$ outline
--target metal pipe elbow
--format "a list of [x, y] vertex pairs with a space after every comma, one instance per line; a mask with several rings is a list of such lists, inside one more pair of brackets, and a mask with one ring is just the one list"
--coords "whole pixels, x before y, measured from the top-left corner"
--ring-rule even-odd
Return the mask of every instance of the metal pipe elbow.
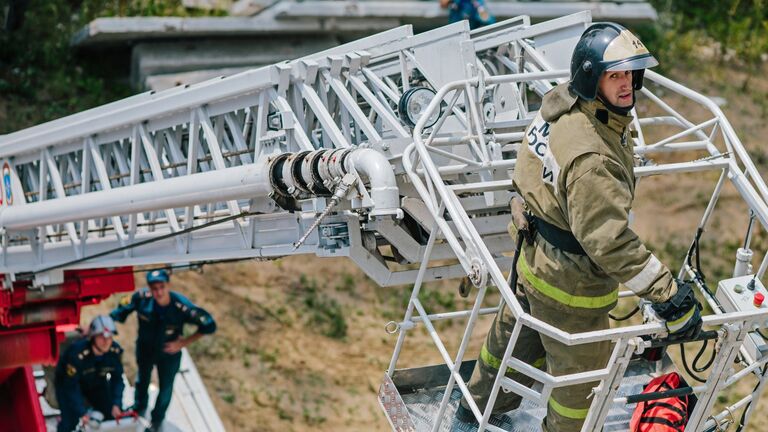
[[370, 194], [374, 204], [371, 216], [386, 215], [396, 215], [401, 218], [399, 190], [393, 168], [386, 157], [378, 151], [368, 148], [352, 150], [346, 161], [347, 171], [353, 169], [364, 179], [368, 180], [370, 187]]

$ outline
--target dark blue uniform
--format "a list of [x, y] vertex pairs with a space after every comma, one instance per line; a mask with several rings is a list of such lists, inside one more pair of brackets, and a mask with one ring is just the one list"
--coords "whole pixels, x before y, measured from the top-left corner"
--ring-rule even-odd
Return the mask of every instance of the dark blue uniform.
[[157, 304], [148, 288], [143, 288], [129, 297], [124, 297], [119, 306], [109, 314], [116, 321], [123, 322], [134, 310], [138, 315], [139, 329], [136, 344], [136, 356], [138, 372], [135, 388], [136, 411], [142, 412], [148, 407], [148, 388], [153, 367], [158, 366], [159, 391], [152, 414], [152, 424], [159, 424], [164, 420], [165, 414], [171, 400], [174, 378], [179, 369], [181, 358], [181, 352], [170, 354], [163, 352], [164, 344], [175, 340], [182, 336], [184, 323], [198, 326], [198, 333], [205, 334], [215, 333], [216, 323], [208, 312], [194, 304], [182, 295], [172, 291], [170, 292], [171, 302], [163, 308]]
[[122, 376], [123, 372], [121, 357], [123, 350], [114, 340], [109, 350], [102, 355], [98, 356], [93, 353], [89, 339], [84, 338], [71, 344], [60, 358], [55, 371], [55, 383], [56, 395], [61, 413], [61, 420], [57, 428], [57, 432], [69, 432], [75, 429], [80, 418], [85, 415], [89, 406], [101, 412], [107, 419], [111, 419], [112, 405], [122, 408], [122, 398], [124, 387]]
[[496, 19], [488, 10], [484, 0], [453, 0], [449, 8], [449, 22], [454, 23], [465, 19], [469, 21], [470, 27], [472, 29], [495, 23]]

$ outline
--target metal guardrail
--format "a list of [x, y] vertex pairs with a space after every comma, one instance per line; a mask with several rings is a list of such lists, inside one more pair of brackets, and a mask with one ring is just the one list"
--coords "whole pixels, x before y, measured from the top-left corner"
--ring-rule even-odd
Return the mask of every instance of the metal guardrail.
[[[418, 278], [404, 322], [413, 322], [412, 313], [416, 313], [427, 328], [451, 374], [433, 431], [438, 429], [454, 386], [458, 386], [480, 423], [479, 430], [501, 430], [488, 423], [495, 399], [502, 388], [545, 404], [553, 388], [578, 383], [601, 381], [582, 431], [600, 430], [610, 407], [616, 402], [615, 391], [633, 353], [642, 351], [647, 344], [640, 337], [658, 337], [666, 334], [665, 326], [660, 322], [586, 333], [569, 334], [524, 312], [503, 274], [472, 225], [467, 214], [458, 201], [453, 186], [448, 185], [434, 158], [444, 153], [436, 151], [444, 120], [455, 112], [457, 101], [462, 101], [468, 123], [460, 141], [474, 150], [475, 161], [466, 161], [466, 167], [476, 166], [481, 170], [493, 170], [500, 161], [491, 161], [483, 151], [496, 137], [476, 108], [482, 104], [478, 97], [494, 86], [510, 84], [535, 88], [535, 83], [545, 87], [553, 80], [568, 78], [567, 70], [549, 70], [546, 63], [535, 60], [536, 56], [527, 51], [540, 71], [495, 75], [479, 70], [476, 77], [447, 84], [439, 90], [413, 130], [414, 143], [404, 152], [404, 168], [436, 221], [428, 248], [438, 230], [444, 235], [479, 290], [468, 319], [467, 330], [455, 358], [451, 358], [418, 298], [421, 282]], [[768, 228], [768, 188], [727, 119], [717, 105], [708, 98], [649, 70], [646, 76], [649, 81], [700, 105], [711, 113], [712, 119], [694, 125], [659, 98], [646, 86], [643, 91], [650, 101], [668, 113], [673, 121], [654, 118], [635, 121], [635, 128], [640, 129], [640, 124], [677, 124], [683, 130], [655, 143], [646, 143], [641, 134], [636, 143], [639, 154], [689, 151], [694, 147], [678, 140], [694, 135], [699, 141], [695, 148], [705, 152], [707, 157], [692, 161], [637, 169], [636, 175], [679, 173], [706, 170], [722, 171], [721, 179], [727, 176], [764, 227]], [[502, 366], [484, 412], [476, 406], [459, 372], [467, 347], [468, 335], [472, 333], [488, 284], [496, 286], [517, 321], [501, 363], [544, 384], [543, 390], [536, 392], [506, 378]], [[746, 365], [742, 372], [729, 377], [729, 370], [749, 329], [766, 325], [768, 310], [723, 313], [716, 307], [717, 314], [704, 317], [704, 326], [720, 328], [718, 352], [706, 383], [693, 389], [700, 399], [686, 429], [698, 431], [718, 423], [725, 415], [709, 416], [716, 395], [721, 389], [754, 372], [762, 382], [763, 374], [758, 372], [765, 359]], [[511, 357], [517, 336], [524, 325], [567, 345], [575, 345], [600, 341], [613, 341], [614, 349], [610, 362], [605, 368], [569, 375], [554, 377]], [[442, 113], [434, 127], [425, 128], [426, 120], [438, 112]], [[392, 374], [400, 347], [398, 345], [388, 371]], [[705, 226], [711, 213], [709, 205], [700, 226]], [[719, 134], [725, 149], [721, 152], [715, 144]], [[761, 277], [766, 269], [765, 259], [756, 276]], [[715, 202], [721, 190], [718, 185], [710, 202]], [[760, 395], [754, 392], [739, 403], [756, 398]], [[702, 293], [708, 301], [715, 301], [703, 288]], [[446, 213], [455, 226], [447, 226]]]
[[[558, 378], [530, 368], [510, 356], [516, 339], [511, 338], [502, 363], [526, 372], [546, 385], [540, 392], [524, 388], [499, 374], [493, 396], [502, 388], [542, 401], [556, 386], [601, 380], [584, 430], [598, 430], [610, 406], [617, 401], [614, 384], [621, 379], [630, 357], [648, 345], [639, 336], [665, 334], [662, 322], [573, 335], [524, 313], [512, 293], [502, 270], [510, 243], [505, 235], [508, 174], [539, 97], [565, 78], [572, 45], [591, 20], [589, 13], [582, 13], [532, 25], [529, 17], [520, 17], [471, 32], [463, 22], [415, 36], [409, 27], [399, 28], [306, 58], [184, 88], [148, 93], [0, 138], [0, 153], [8, 164], [12, 195], [33, 203], [60, 200], [78, 201], [109, 186], [114, 192], [150, 189], [146, 197], [159, 197], [151, 210], [135, 207], [135, 213], [104, 216], [109, 210], [90, 203], [99, 216], [91, 220], [58, 220], [53, 224], [4, 233], [2, 261], [6, 273], [39, 268], [114, 247], [163, 236], [219, 218], [260, 211], [245, 221], [181, 237], [142, 249], [79, 265], [105, 266], [117, 263], [173, 262], [228, 257], [265, 257], [312, 252], [326, 256], [348, 256], [381, 285], [415, 283], [388, 371], [392, 375], [409, 329], [425, 325], [451, 375], [440, 411], [444, 413], [450, 389], [456, 386], [468, 394], [459, 370], [478, 317], [493, 311], [480, 307], [490, 286], [496, 286], [517, 319], [516, 334], [526, 325], [569, 346], [611, 339], [615, 346], [609, 367]], [[292, 214], [261, 195], [226, 196], [218, 201], [168, 209], [160, 196], [164, 184], [194, 188], [201, 172], [231, 183], [228, 173], [246, 171], [259, 160], [327, 149], [343, 153], [353, 146], [368, 147], [388, 160], [380, 165], [396, 175], [403, 208], [429, 238], [427, 242], [393, 218], [378, 218], [371, 211], [373, 194], [363, 187], [341, 204], [297, 252], [291, 246], [312, 224], [315, 215], [325, 209], [325, 198], [295, 193], [302, 206]], [[639, 154], [698, 152], [702, 159], [637, 168], [637, 176], [710, 170], [722, 172], [700, 226], [706, 225], [726, 179], [731, 181], [764, 227], [768, 227], [768, 188], [723, 113], [707, 98], [650, 71], [647, 79], [704, 107], [712, 116], [699, 124], [692, 123], [647, 87], [642, 93], [666, 115], [638, 119], [633, 127], [640, 132], [635, 149]], [[691, 424], [698, 431], [705, 425], [717, 390], [758, 371], [762, 363], [749, 364], [731, 377], [727, 372], [752, 324], [766, 321], [765, 310], [706, 316], [705, 325], [719, 330], [720, 350], [707, 383], [695, 389], [702, 398]], [[469, 274], [478, 288], [471, 310], [435, 313], [426, 310], [419, 297], [423, 281], [451, 278]], [[396, 108], [404, 93], [415, 84], [439, 90], [410, 135]], [[457, 355], [450, 356], [432, 321], [465, 318], [468, 324]], [[396, 259], [421, 264], [417, 270], [392, 270], [378, 249], [381, 243], [403, 252]], [[643, 130], [660, 125], [675, 126], [678, 131], [655, 143], [646, 143]], [[491, 412], [470, 404], [484, 428]], [[425, 128], [426, 117], [441, 111], [435, 126]], [[768, 261], [764, 260], [757, 274], [763, 275]], [[761, 387], [750, 397], [759, 398]]]

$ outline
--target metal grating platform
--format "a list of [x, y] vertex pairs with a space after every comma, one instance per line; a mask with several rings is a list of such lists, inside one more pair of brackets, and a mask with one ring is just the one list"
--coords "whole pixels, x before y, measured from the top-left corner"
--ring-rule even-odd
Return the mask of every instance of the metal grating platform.
[[[397, 390], [410, 418], [407, 422], [403, 422], [402, 416], [396, 420], [411, 427], [392, 427], [398, 431], [430, 431], [438, 410], [445, 388], [444, 384], [436, 385], [438, 381], [447, 382], [447, 369], [443, 366], [431, 366], [417, 369], [399, 370], [395, 373], [392, 382]], [[509, 432], [541, 432], [540, 424], [545, 415], [545, 407], [525, 398], [520, 408], [500, 416], [492, 416], [490, 423]], [[657, 371], [655, 362], [634, 360], [629, 367], [618, 393], [618, 397], [641, 393], [645, 385]], [[454, 415], [461, 398], [461, 393], [457, 388], [452, 391], [450, 404], [447, 408], [440, 432], [476, 432], [478, 427], [457, 421]], [[633, 410], [635, 406], [622, 404], [612, 407], [605, 424], [604, 432], [612, 432], [627, 431]], [[474, 365], [474, 361], [462, 365], [462, 376], [468, 377]], [[661, 369], [665, 373], [671, 370], [673, 365], [666, 357]], [[416, 380], [419, 376], [422, 380], [422, 386]]]

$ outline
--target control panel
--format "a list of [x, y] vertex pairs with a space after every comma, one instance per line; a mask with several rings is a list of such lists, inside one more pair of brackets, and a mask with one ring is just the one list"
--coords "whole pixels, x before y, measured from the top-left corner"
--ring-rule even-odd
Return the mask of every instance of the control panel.
[[[768, 304], [765, 301], [768, 296], [768, 292], [760, 280], [752, 275], [747, 275], [720, 281], [715, 296], [722, 306], [725, 312], [752, 311], [757, 309], [768, 308]], [[745, 340], [743, 347], [749, 357], [748, 361], [754, 361], [763, 357], [763, 355], [768, 354], [768, 342], [755, 332], [751, 332]], [[762, 323], [761, 327], [764, 327], [766, 323]]]

